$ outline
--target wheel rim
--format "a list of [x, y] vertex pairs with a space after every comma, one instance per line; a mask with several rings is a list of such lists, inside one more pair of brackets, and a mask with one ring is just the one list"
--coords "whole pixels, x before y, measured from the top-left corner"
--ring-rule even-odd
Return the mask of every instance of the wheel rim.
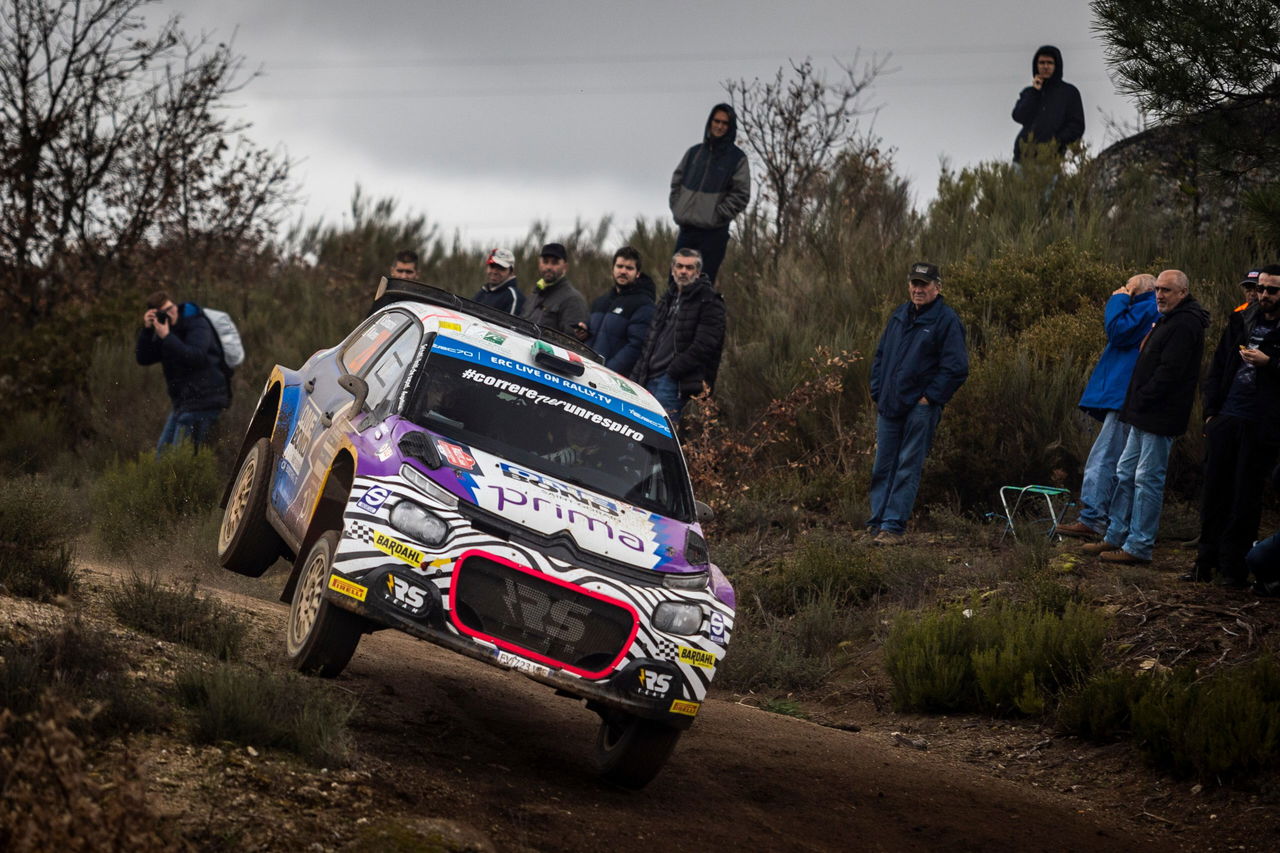
[[218, 547], [220, 555], [225, 553], [241, 524], [250, 501], [257, 465], [257, 455], [251, 452], [242, 466], [233, 489], [231, 498], [226, 508], [219, 534]]
[[296, 654], [305, 642], [316, 622], [323, 599], [324, 581], [328, 567], [327, 551], [317, 547], [304, 570], [299, 582], [290, 611], [288, 638], [288, 650], [291, 655]]

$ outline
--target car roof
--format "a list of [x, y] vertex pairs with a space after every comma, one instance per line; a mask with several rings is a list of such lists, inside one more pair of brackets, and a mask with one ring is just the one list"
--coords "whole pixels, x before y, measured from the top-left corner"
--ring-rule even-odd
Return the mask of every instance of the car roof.
[[[580, 363], [584, 372], [578, 376], [561, 374], [562, 378], [640, 407], [663, 422], [665, 410], [644, 387], [607, 368], [598, 354], [574, 338], [437, 288], [417, 282], [383, 278], [370, 315], [393, 305], [411, 312], [422, 322], [425, 329], [466, 344], [521, 364], [533, 366], [535, 346], [539, 341], [561, 359]], [[547, 370], [545, 363], [535, 368], [539, 371]]]

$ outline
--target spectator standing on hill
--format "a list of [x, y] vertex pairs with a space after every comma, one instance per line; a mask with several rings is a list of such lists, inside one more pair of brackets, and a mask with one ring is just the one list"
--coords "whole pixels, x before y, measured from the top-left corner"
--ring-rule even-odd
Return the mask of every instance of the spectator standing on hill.
[[397, 252], [389, 269], [389, 277], [398, 279], [417, 280], [418, 270], [418, 254], [410, 249]]
[[1244, 560], [1257, 536], [1261, 516], [1262, 488], [1280, 453], [1280, 265], [1270, 265], [1259, 270], [1256, 303], [1243, 311], [1233, 312], [1222, 335], [1204, 384], [1205, 452], [1200, 538], [1196, 560], [1184, 581], [1210, 581], [1216, 568], [1219, 585], [1244, 589], [1249, 572]]
[[1013, 120], [1022, 126], [1015, 140], [1014, 161], [1020, 162], [1024, 145], [1036, 143], [1056, 143], [1059, 154], [1063, 153], [1068, 145], [1082, 138], [1085, 128], [1085, 122], [1081, 97], [1077, 88], [1062, 79], [1063, 67], [1061, 52], [1053, 45], [1044, 45], [1037, 50], [1033, 59], [1033, 79], [1031, 84], [1022, 90], [1012, 113]]
[[568, 261], [565, 247], [559, 243], [548, 243], [543, 246], [539, 258], [539, 269], [540, 277], [524, 310], [525, 318], [545, 327], [573, 336], [580, 337], [580, 326], [586, 322], [588, 315], [585, 299], [567, 278]]
[[720, 363], [726, 328], [726, 312], [723, 297], [701, 271], [701, 257], [696, 250], [684, 248], [676, 251], [672, 260], [670, 284], [658, 306], [646, 340], [632, 373], [632, 378], [651, 392], [673, 420], [677, 420], [689, 399], [712, 392]]
[[637, 250], [626, 245], [615, 253], [612, 266], [613, 286], [592, 304], [589, 317], [587, 343], [604, 358], [607, 367], [624, 376], [629, 376], [639, 357], [655, 312], [656, 287], [650, 277], [641, 270], [641, 258]]
[[1258, 280], [1262, 269], [1251, 269], [1241, 281], [1240, 285], [1243, 290], [1245, 302], [1235, 308], [1235, 312], [1241, 312], [1253, 305], [1258, 301]]
[[1189, 279], [1181, 270], [1165, 270], [1158, 276], [1155, 291], [1160, 316], [1144, 343], [1130, 380], [1120, 420], [1131, 427], [1117, 467], [1117, 481], [1110, 508], [1110, 523], [1103, 541], [1082, 546], [1086, 553], [1100, 554], [1103, 561], [1124, 564], [1149, 562], [1159, 524], [1168, 459], [1173, 440], [1186, 431], [1193, 404], [1209, 314], [1189, 293]]
[[486, 272], [486, 280], [474, 297], [472, 301], [518, 316], [522, 315], [525, 299], [519, 288], [515, 268], [515, 257], [511, 251], [503, 248], [494, 248], [485, 260]]
[[1057, 527], [1058, 532], [1070, 536], [1097, 538], [1105, 533], [1109, 523], [1109, 510], [1116, 481], [1116, 466], [1129, 434], [1129, 426], [1120, 420], [1120, 412], [1142, 342], [1159, 316], [1155, 299], [1155, 277], [1147, 273], [1132, 277], [1111, 295], [1105, 307], [1104, 322], [1107, 343], [1093, 371], [1078, 405], [1085, 412], [1102, 423], [1085, 465], [1080, 494], [1081, 509], [1077, 521]]
[[968, 360], [963, 323], [941, 296], [941, 278], [937, 266], [927, 263], [914, 263], [908, 275], [909, 300], [892, 313], [876, 349], [871, 370], [870, 391], [877, 408], [876, 456], [870, 486], [871, 515], [867, 522], [868, 532], [877, 532], [873, 542], [879, 545], [900, 545], [918, 492], [922, 467], [944, 407], [968, 377]]
[[671, 180], [669, 206], [678, 228], [676, 247], [698, 249], [702, 259], [702, 272], [713, 285], [726, 252], [731, 222], [748, 206], [751, 194], [751, 178], [747, 156], [735, 143], [737, 128], [736, 113], [730, 104], [720, 103], [713, 108], [705, 126], [703, 142], [689, 148], [674, 171]]
[[174, 304], [167, 292], [159, 291], [148, 297], [143, 326], [138, 333], [135, 348], [136, 361], [140, 365], [161, 364], [172, 406], [157, 445], [157, 454], [184, 441], [190, 441], [197, 447], [208, 445], [214, 427], [222, 411], [230, 405], [230, 391], [228, 379], [221, 369], [222, 351], [221, 344], [211, 323], [194, 303]]

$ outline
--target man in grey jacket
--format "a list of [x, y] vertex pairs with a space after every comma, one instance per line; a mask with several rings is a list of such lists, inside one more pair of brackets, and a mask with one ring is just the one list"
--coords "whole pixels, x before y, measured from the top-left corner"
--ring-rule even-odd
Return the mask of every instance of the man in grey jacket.
[[675, 222], [679, 227], [676, 249], [691, 248], [700, 251], [703, 260], [702, 273], [713, 283], [726, 251], [731, 221], [746, 208], [751, 196], [751, 177], [746, 154], [734, 144], [737, 130], [736, 114], [731, 105], [722, 102], [713, 108], [707, 122], [703, 141], [688, 150], [672, 175], [669, 204]]
[[541, 250], [539, 260], [539, 271], [541, 278], [536, 282], [533, 293], [525, 305], [524, 317], [540, 325], [581, 339], [588, 319], [586, 300], [567, 278], [568, 261], [566, 248], [561, 243], [547, 243]]

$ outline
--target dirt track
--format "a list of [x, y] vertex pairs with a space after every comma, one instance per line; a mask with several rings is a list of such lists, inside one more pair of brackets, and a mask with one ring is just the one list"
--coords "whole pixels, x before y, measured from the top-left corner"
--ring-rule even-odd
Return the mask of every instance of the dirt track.
[[[596, 780], [589, 765], [597, 718], [577, 703], [515, 674], [493, 669], [399, 634], [384, 632], [365, 638], [353, 662], [337, 683], [364, 698], [355, 723], [360, 769], [370, 771], [381, 805], [426, 818], [443, 818], [487, 838], [495, 850], [641, 850], [719, 847], [771, 850], [1129, 850], [1155, 848], [1156, 842], [1133, 827], [1120, 827], [1077, 801], [983, 776], [971, 768], [952, 765], [930, 754], [880, 741], [883, 736], [837, 730], [717, 699], [710, 700], [658, 779], [638, 794], [609, 788]], [[228, 600], [284, 627], [285, 606], [221, 592]]]

